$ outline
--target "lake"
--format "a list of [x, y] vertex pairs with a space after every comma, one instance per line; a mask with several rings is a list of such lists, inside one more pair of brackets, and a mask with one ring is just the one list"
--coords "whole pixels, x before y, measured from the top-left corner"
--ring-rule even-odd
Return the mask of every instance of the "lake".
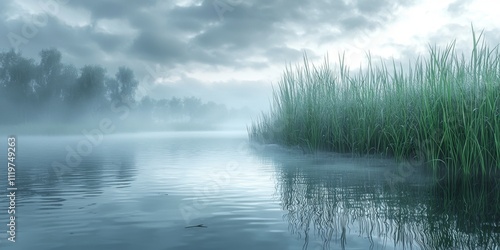
[[[389, 159], [330, 153], [304, 154], [301, 149], [249, 144], [245, 131], [222, 132], [176, 132], [106, 135], [94, 146], [84, 135], [64, 136], [17, 136], [16, 243], [7, 240], [8, 200], [3, 194], [0, 200], [0, 216], [3, 226], [0, 249], [73, 249], [306, 249], [497, 249], [500, 236], [500, 223], [483, 212], [473, 216], [444, 208], [443, 198], [431, 191], [432, 177], [417, 163], [397, 163]], [[3, 190], [7, 189], [5, 170], [1, 174]], [[1, 152], [6, 152], [7, 139], [0, 147]]]

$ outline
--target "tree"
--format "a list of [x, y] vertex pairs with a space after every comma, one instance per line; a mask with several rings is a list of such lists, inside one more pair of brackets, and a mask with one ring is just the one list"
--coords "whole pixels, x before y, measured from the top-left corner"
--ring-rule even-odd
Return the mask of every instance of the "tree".
[[108, 78], [106, 81], [106, 88], [107, 88], [106, 92], [106, 96], [112, 103], [115, 102], [121, 103], [120, 86], [120, 84], [116, 78]]
[[47, 50], [42, 50], [40, 53], [41, 60], [37, 68], [37, 84], [35, 90], [39, 101], [42, 105], [47, 104], [51, 102], [62, 102], [63, 86], [62, 77], [61, 73], [62, 73], [63, 66], [61, 62], [61, 53], [56, 49], [49, 49]]
[[228, 115], [227, 107], [223, 104], [217, 104], [212, 101], [210, 101], [202, 105], [202, 113], [200, 118], [204, 120], [205, 122], [210, 123], [219, 123], [226, 119]]
[[72, 65], [64, 65], [62, 68], [60, 81], [61, 87], [61, 98], [64, 104], [68, 105], [71, 104], [71, 98], [75, 96], [74, 92], [76, 91], [77, 82], [78, 78], [78, 69]]
[[169, 113], [169, 106], [168, 104], [169, 100], [167, 99], [161, 99], [156, 101], [156, 106], [155, 104], [154, 111], [155, 119], [160, 122], [164, 122], [166, 121], [170, 118]]
[[11, 122], [20, 121], [27, 121], [27, 117], [31, 117], [28, 112], [32, 106], [33, 92], [35, 82], [34, 79], [35, 65], [33, 60], [22, 57], [21, 53], [17, 53], [13, 50], [8, 51], [10, 52], [0, 53], [0, 97], [3, 101], [2, 105], [5, 105], [10, 108], [5, 109], [2, 113], [9, 112], [8, 120]]
[[139, 106], [139, 112], [141, 121], [146, 125], [146, 124], [154, 121], [154, 115], [153, 111], [155, 106], [156, 106], [156, 100], [153, 99], [148, 96], [146, 96], [141, 99]]
[[108, 79], [106, 84], [107, 88], [107, 95], [111, 102], [127, 103], [130, 104], [135, 102], [135, 93], [137, 89], [139, 81], [135, 80], [134, 74], [132, 70], [126, 67], [120, 67], [116, 74], [114, 79]]
[[75, 118], [78, 114], [78, 112], [75, 112], [76, 101], [74, 99], [77, 95], [78, 97], [77, 90], [78, 85], [77, 85], [79, 77], [78, 73], [78, 69], [72, 65], [68, 64], [69, 65], [63, 65], [61, 70], [61, 74], [58, 81], [58, 85], [60, 88], [60, 93], [59, 100], [61, 101], [54, 103], [57, 105], [49, 107], [45, 106], [46, 110], [48, 107], [51, 111], [60, 113], [58, 118], [67, 122], [68, 121]]
[[106, 99], [105, 84], [105, 78], [106, 70], [99, 66], [91, 66], [87, 65], [82, 68], [80, 76], [77, 81], [73, 94], [74, 105], [79, 105], [80, 109], [88, 112], [95, 113], [103, 110]]
[[13, 100], [21, 101], [33, 94], [33, 90], [35, 66], [32, 59], [23, 58], [21, 54], [12, 50], [6, 53], [0, 53], [0, 85], [4, 91], [1, 91]]
[[134, 100], [135, 92], [138, 86], [138, 81], [135, 80], [134, 74], [132, 70], [128, 68], [124, 67], [120, 67], [119, 70], [116, 75], [116, 78], [119, 83], [120, 87], [120, 95], [123, 101], [132, 101]]
[[182, 114], [182, 102], [180, 98], [172, 97], [169, 102], [168, 104], [169, 106], [169, 116], [174, 119], [178, 119], [181, 118]]
[[184, 109], [186, 114], [190, 116], [191, 120], [193, 120], [197, 118], [201, 113], [202, 102], [201, 99], [197, 98], [193, 96], [194, 97], [185, 97], [183, 101], [183, 103]]

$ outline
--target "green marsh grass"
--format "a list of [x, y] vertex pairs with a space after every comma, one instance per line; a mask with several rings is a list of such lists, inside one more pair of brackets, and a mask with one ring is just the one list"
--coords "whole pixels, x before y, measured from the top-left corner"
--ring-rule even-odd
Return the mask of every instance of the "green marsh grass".
[[500, 55], [497, 46], [492, 49], [481, 39], [482, 33], [477, 37], [472, 29], [473, 39], [473, 49], [469, 56], [455, 52], [455, 42], [442, 49], [430, 46], [428, 57], [418, 57], [406, 67], [394, 62], [373, 65], [371, 55], [367, 55], [367, 64], [353, 74], [346, 64], [343, 55], [339, 55], [337, 66], [331, 67], [327, 56], [320, 66], [311, 64], [305, 55], [303, 66], [287, 67], [277, 87], [273, 89], [273, 99], [270, 112], [259, 117], [248, 129], [250, 139], [262, 143], [276, 143], [287, 146], [300, 146], [308, 149], [360, 154], [380, 154], [402, 160], [421, 158], [427, 165], [445, 172], [445, 176], [463, 178], [497, 176], [500, 164]]

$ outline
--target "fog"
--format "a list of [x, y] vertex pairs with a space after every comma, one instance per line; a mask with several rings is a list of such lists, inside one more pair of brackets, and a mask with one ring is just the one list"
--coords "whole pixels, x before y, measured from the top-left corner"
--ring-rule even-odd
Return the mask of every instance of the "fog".
[[223, 129], [244, 130], [246, 125], [259, 113], [249, 106], [235, 105], [221, 99], [217, 102], [197, 96], [173, 96], [169, 98], [151, 97], [137, 79], [132, 69], [120, 66], [116, 72], [112, 72], [100, 65], [87, 65], [79, 69], [71, 64], [63, 63], [62, 53], [56, 49], [45, 49], [40, 52], [38, 59], [25, 57], [19, 52], [12, 50], [0, 53], [0, 104], [1, 126], [6, 127], [9, 132], [46, 134], [63, 133], [76, 133], [85, 129], [100, 128], [114, 132], [133, 132], [179, 130], [218, 130]]
[[346, 63], [355, 68], [365, 61], [368, 50], [375, 60], [395, 58], [405, 63], [426, 51], [428, 44], [443, 46], [456, 39], [458, 48], [470, 47], [470, 26], [473, 22], [479, 31], [485, 29], [489, 40], [498, 41], [498, 18], [494, 8], [479, 1], [450, 1], [437, 5], [432, 1], [419, 2], [400, 0], [394, 2], [346, 1], [297, 2], [265, 1], [155, 1], [69, 1], [65, 0], [31, 1], [1, 1], [0, 6], [1, 33], [0, 44], [0, 125], [3, 133], [31, 132], [42, 133], [70, 133], [95, 126], [103, 119], [111, 119], [119, 131], [245, 129], [250, 120], [269, 108], [273, 86], [278, 82], [286, 66], [300, 64], [305, 52], [312, 63], [321, 62], [328, 53], [333, 60], [340, 53], [345, 52]]

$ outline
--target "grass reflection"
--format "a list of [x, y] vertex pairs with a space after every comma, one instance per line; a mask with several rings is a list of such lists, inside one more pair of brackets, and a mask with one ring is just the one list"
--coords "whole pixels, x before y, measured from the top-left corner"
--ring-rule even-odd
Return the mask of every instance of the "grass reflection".
[[[373, 249], [387, 248], [406, 249], [493, 249], [500, 244], [500, 194], [497, 181], [468, 183], [440, 182], [424, 183], [408, 181], [393, 188], [389, 187], [383, 178], [383, 171], [348, 172], [338, 167], [340, 160], [333, 158], [328, 160], [313, 156], [301, 156], [288, 152], [277, 154], [269, 153], [260, 155], [267, 161], [271, 160], [276, 168], [276, 192], [286, 213], [283, 218], [289, 223], [289, 231], [304, 241], [303, 249], [348, 249], [354, 245], [362, 243]], [[320, 248], [316, 248], [311, 242], [320, 242]], [[329, 161], [334, 163], [327, 167]], [[318, 162], [326, 166], [318, 166]]]

